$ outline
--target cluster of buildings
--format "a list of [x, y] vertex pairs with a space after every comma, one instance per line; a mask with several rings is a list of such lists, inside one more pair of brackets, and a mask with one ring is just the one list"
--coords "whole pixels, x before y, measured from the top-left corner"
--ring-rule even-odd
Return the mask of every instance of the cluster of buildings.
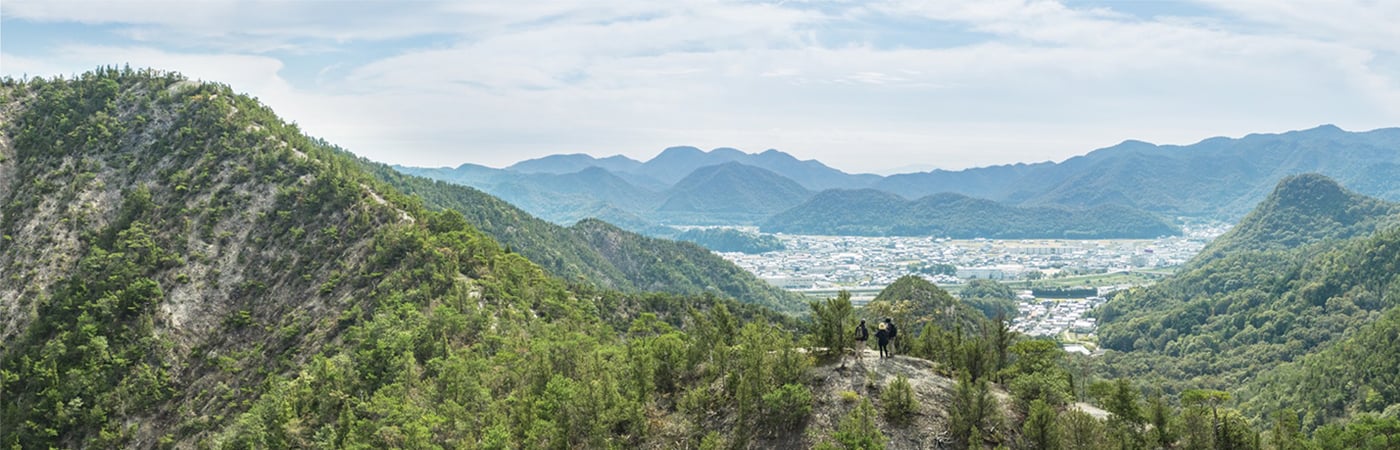
[[791, 290], [880, 288], [907, 274], [919, 272], [940, 285], [957, 284], [969, 279], [1017, 280], [1068, 275], [1115, 272], [1178, 266], [1197, 254], [1209, 241], [1226, 230], [1226, 224], [1187, 226], [1185, 235], [1148, 240], [954, 240], [946, 238], [776, 235], [786, 245], [786, 250], [758, 254], [722, 253], [723, 257], [775, 285]]
[[1057, 338], [1068, 340], [1076, 340], [1091, 335], [1096, 331], [1096, 318], [1087, 317], [1087, 313], [1107, 301], [1104, 297], [1096, 297], [1075, 299], [1033, 299], [1020, 301], [1019, 313], [1009, 326], [1012, 330], [1031, 336]]
[[[944, 238], [776, 235], [786, 245], [786, 250], [760, 254], [720, 253], [723, 257], [772, 284], [785, 289], [814, 294], [827, 294], [839, 289], [851, 290], [857, 303], [863, 303], [901, 276], [916, 273], [941, 286], [953, 287], [972, 279], [987, 279], [1008, 281], [1177, 267], [1197, 254], [1213, 239], [1228, 230], [1226, 223], [1187, 224], [1182, 236], [1132, 240], [956, 240]], [[1097, 323], [1087, 313], [1105, 302], [1102, 295], [1123, 286], [1090, 286], [1096, 288], [1099, 296], [1071, 299], [1037, 299], [1028, 291], [1021, 294], [1019, 315], [1011, 325], [1014, 330], [1028, 335], [1059, 338], [1067, 342], [1092, 341]], [[1086, 348], [1077, 344], [1071, 344], [1076, 352]]]

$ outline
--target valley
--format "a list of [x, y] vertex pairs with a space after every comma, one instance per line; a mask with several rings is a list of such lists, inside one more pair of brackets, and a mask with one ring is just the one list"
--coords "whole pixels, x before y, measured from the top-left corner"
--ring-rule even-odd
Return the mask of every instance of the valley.
[[1216, 222], [1185, 226], [1183, 236], [1168, 236], [1153, 239], [1061, 240], [954, 239], [919, 237], [813, 236], [807, 235], [773, 234], [786, 248], [762, 253], [720, 252], [721, 256], [770, 283], [793, 291], [880, 290], [903, 275], [920, 272], [938, 285], [948, 285], [953, 292], [962, 281], [969, 279], [989, 279], [1008, 282], [1038, 280], [1076, 280], [1087, 275], [1174, 268], [1190, 260], [1213, 239], [1228, 230], [1228, 225]]
[[[1208, 243], [1229, 229], [1228, 223], [1201, 221], [1183, 225], [1183, 235], [1147, 240], [1008, 240], [988, 239], [960, 240], [941, 238], [844, 236], [768, 235], [781, 242], [783, 249], [759, 253], [725, 252], [716, 253], [770, 284], [817, 299], [832, 297], [844, 289], [857, 307], [867, 304], [890, 284], [907, 274], [917, 274], [956, 295], [972, 279], [995, 280], [1018, 289], [1017, 304], [1019, 311], [1012, 323], [1013, 329], [1028, 335], [1061, 339], [1068, 346], [1095, 347], [1097, 323], [1085, 313], [1103, 303], [1102, 295], [1133, 287], [1149, 285], [1167, 275], [1197, 255]], [[750, 233], [758, 230], [739, 228]]]

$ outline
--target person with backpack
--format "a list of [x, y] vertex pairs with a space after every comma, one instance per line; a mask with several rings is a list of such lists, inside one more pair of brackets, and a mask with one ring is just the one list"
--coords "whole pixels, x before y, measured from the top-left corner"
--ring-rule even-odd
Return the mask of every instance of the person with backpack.
[[[897, 327], [892, 323], [892, 319], [887, 317], [882, 325], [888, 330], [889, 340], [892, 344], [897, 336]], [[890, 355], [892, 356], [893, 345], [890, 346], [891, 350]]]
[[881, 359], [889, 356], [889, 353], [887, 349], [890, 339], [890, 333], [888, 327], [888, 323], [884, 322], [879, 322], [877, 328], [876, 337]]
[[855, 351], [858, 359], [863, 359], [863, 353], [866, 348], [866, 341], [868, 340], [869, 334], [865, 319], [861, 319], [859, 324], [855, 329], [855, 342], [856, 340]]

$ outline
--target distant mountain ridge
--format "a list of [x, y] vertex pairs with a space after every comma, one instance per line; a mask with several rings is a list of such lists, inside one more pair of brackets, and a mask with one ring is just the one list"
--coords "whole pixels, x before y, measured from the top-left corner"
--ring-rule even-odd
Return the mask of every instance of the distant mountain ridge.
[[727, 214], [746, 214], [755, 213], [761, 218], [793, 207], [810, 197], [812, 193], [794, 181], [767, 170], [734, 162], [699, 168], [675, 184], [667, 193], [667, 198], [657, 210]]
[[808, 189], [817, 191], [827, 189], [870, 185], [879, 180], [881, 176], [870, 174], [851, 174], [829, 167], [817, 160], [799, 160], [790, 154], [773, 149], [754, 154], [745, 153], [737, 149], [725, 147], [717, 148], [707, 152], [692, 146], [678, 146], [667, 148], [650, 160], [643, 162], [619, 155], [599, 159], [585, 154], [554, 155], [522, 161], [507, 167], [503, 170], [525, 173], [547, 173], [560, 174], [576, 172], [592, 167], [602, 168], [615, 173], [648, 177], [667, 185], [673, 185], [700, 168], [734, 162], [768, 170], [789, 178]]
[[[1145, 212], [1164, 217], [1204, 217], [1235, 221], [1267, 195], [1281, 177], [1315, 172], [1336, 180], [1365, 195], [1393, 201], [1400, 200], [1400, 127], [1361, 132], [1348, 132], [1329, 124], [1311, 129], [1274, 134], [1253, 134], [1240, 138], [1213, 137], [1190, 145], [1158, 145], [1131, 140], [1059, 162], [1020, 163], [952, 171], [941, 170], [885, 176], [845, 173], [814, 160], [803, 161], [775, 149], [752, 155], [733, 148], [718, 148], [707, 152], [694, 147], [670, 147], [646, 162], [619, 156], [596, 158], [583, 154], [557, 155], [524, 161], [501, 170], [466, 164], [455, 169], [396, 167], [403, 172], [477, 187], [550, 221], [567, 225], [597, 210], [626, 212], [632, 218], [626, 229], [661, 236], [675, 236], [663, 224], [753, 225], [770, 220], [779, 213], [769, 202], [738, 201], [722, 212], [705, 205], [719, 202], [671, 199], [676, 184], [703, 168], [726, 164], [737, 164], [766, 170], [748, 172], [757, 179], [732, 178], [725, 199], [755, 199], [773, 194], [762, 192], [738, 192], [747, 189], [767, 190], [776, 185], [767, 172], [792, 181], [808, 191], [875, 189], [907, 199], [921, 199], [936, 194], [951, 193], [992, 201], [1006, 207], [1047, 207], [1069, 210], [1095, 210], [1139, 216]], [[846, 214], [831, 216], [831, 228], [869, 229], [860, 215]], [[588, 181], [573, 187], [560, 183], [560, 176], [576, 174]], [[1102, 216], [1089, 216], [1083, 220], [1095, 222]]]
[[1046, 207], [1016, 207], [954, 193], [940, 193], [909, 202], [895, 195], [872, 189], [850, 191], [830, 190], [821, 193], [799, 206], [779, 214], [764, 222], [760, 228], [764, 232], [798, 234], [885, 236], [937, 236], [963, 239], [974, 238], [1068, 238], [1072, 239], [1153, 237], [1180, 234], [1179, 228], [1151, 214], [1113, 205], [1081, 210]]

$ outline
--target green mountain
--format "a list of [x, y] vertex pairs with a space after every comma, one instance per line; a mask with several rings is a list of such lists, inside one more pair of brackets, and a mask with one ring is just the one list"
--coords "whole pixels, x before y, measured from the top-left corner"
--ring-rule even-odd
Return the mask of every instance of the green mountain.
[[698, 214], [720, 216], [749, 217], [752, 221], [795, 206], [811, 196], [811, 192], [792, 181], [770, 171], [733, 162], [698, 169], [675, 184], [666, 194], [666, 199], [656, 210], [671, 215]]
[[[899, 312], [903, 319], [896, 324], [902, 327], [900, 333], [911, 336], [924, 327], [932, 325], [945, 329], [955, 329], [960, 327], [968, 331], [978, 330], [984, 321], [991, 319], [980, 311], [954, 297], [946, 291], [923, 278], [915, 275], [906, 275], [882, 289], [871, 303], [884, 302], [896, 305], [904, 301], [907, 309]], [[871, 317], [872, 321], [882, 320], [882, 317]]]
[[750, 254], [756, 254], [785, 249], [785, 245], [776, 236], [756, 234], [731, 228], [696, 228], [682, 232], [675, 236], [676, 240], [693, 242], [706, 248], [719, 252], [740, 252]]
[[[492, 305], [495, 318], [549, 316], [566, 310], [545, 308], [568, 300], [560, 284], [520, 257], [505, 252], [455, 214], [433, 213], [362, 171], [354, 161], [276, 118], [267, 108], [225, 86], [193, 82], [171, 73], [105, 69], [71, 79], [4, 80], [0, 87], [4, 123], [0, 149], [1, 259], [6, 279], [0, 301], [6, 316], [0, 349], [0, 444], [14, 448], [187, 446], [216, 437], [282, 379], [337, 363], [319, 355], [360, 347], [356, 376], [364, 399], [388, 382], [394, 363], [414, 359], [410, 340], [378, 347], [365, 339], [392, 317], [423, 325], [421, 313], [432, 302], [451, 303], [453, 339], [481, 333], [485, 318], [473, 304]], [[325, 395], [322, 402], [349, 402], [351, 397]]]
[[1116, 206], [1104, 206], [1086, 210], [1070, 210], [1047, 207], [1014, 207], [987, 200], [947, 193], [934, 195], [911, 201], [878, 190], [866, 189], [851, 191], [834, 190], [821, 192], [804, 203], [774, 216], [763, 223], [761, 230], [774, 233], [884, 236], [934, 236], [960, 238], [1144, 238], [1179, 234], [1180, 230], [1162, 219], [1140, 211]]
[[[1105, 356], [1104, 365], [1112, 374], [1138, 376], [1173, 390], [1189, 386], [1234, 391], [1246, 410], [1265, 415], [1281, 404], [1268, 402], [1258, 392], [1281, 392], [1279, 388], [1250, 383], [1277, 368], [1280, 363], [1309, 358], [1310, 354], [1342, 351], [1331, 349], [1397, 306], [1395, 293], [1400, 291], [1400, 243], [1396, 228], [1400, 223], [1400, 206], [1356, 195], [1317, 175], [1304, 175], [1281, 180], [1276, 191], [1231, 232], [1219, 238], [1181, 272], [1151, 287], [1135, 289], [1114, 298], [1101, 309], [1100, 345], [1114, 351]], [[1315, 405], [1312, 426], [1357, 410], [1346, 410], [1346, 401]], [[1330, 386], [1309, 386], [1319, 394], [1345, 398], [1356, 393], [1338, 391]]]
[[[431, 186], [435, 182], [404, 176], [303, 135], [255, 100], [224, 87], [153, 71], [103, 69], [75, 78], [0, 81], [0, 263], [7, 281], [0, 284], [0, 344], [0, 445], [17, 448], [214, 447], [232, 448], [478, 446], [641, 446], [646, 442], [671, 442], [678, 437], [648, 429], [643, 413], [660, 406], [652, 400], [716, 381], [698, 366], [700, 360], [736, 365], [728, 372], [764, 394], [796, 379], [771, 375], [774, 367], [802, 363], [786, 330], [798, 326], [789, 317], [715, 296], [726, 289], [744, 289], [746, 279], [732, 265], [699, 295], [632, 294], [561, 281], [473, 225], [509, 228], [512, 211], [504, 206], [473, 219], [453, 210], [437, 211], [380, 179], [384, 173], [409, 186]], [[648, 241], [593, 221], [565, 232], [579, 237], [550, 244], [592, 241], [628, 270], [661, 272], [655, 287], [683, 286], [708, 269], [708, 252], [689, 244]], [[732, 391], [710, 396], [716, 410], [734, 413]], [[683, 325], [714, 337], [693, 342], [677, 329]], [[447, 196], [467, 189], [444, 184], [425, 193]], [[757, 361], [762, 372], [736, 367], [740, 356]], [[742, 430], [718, 424], [727, 435]]]
[[1198, 259], [1209, 259], [1235, 252], [1293, 248], [1325, 240], [1346, 239], [1370, 234], [1385, 224], [1394, 222], [1393, 216], [1400, 213], [1400, 204], [1390, 203], [1348, 191], [1332, 179], [1315, 173], [1287, 177], [1280, 181], [1273, 192], [1237, 225], [1206, 248]]

